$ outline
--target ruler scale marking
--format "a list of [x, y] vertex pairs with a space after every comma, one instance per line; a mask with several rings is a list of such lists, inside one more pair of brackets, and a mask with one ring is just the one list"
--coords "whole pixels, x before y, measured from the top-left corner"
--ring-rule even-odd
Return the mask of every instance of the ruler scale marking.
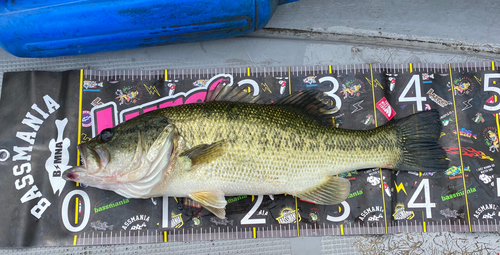
[[[390, 233], [405, 232], [410, 233], [410, 229], [416, 232], [433, 232], [457, 229], [465, 232], [468, 226], [470, 232], [473, 229], [481, 232], [485, 231], [498, 230], [498, 225], [495, 218], [495, 227], [491, 226], [493, 222], [480, 220], [476, 223], [469, 220], [463, 224], [461, 220], [454, 224], [446, 222], [422, 218], [422, 222], [418, 221], [405, 222], [396, 220], [387, 222], [387, 212], [384, 200], [384, 217], [385, 223], [383, 227], [378, 221], [376, 226], [371, 227], [368, 225], [361, 226], [359, 222], [353, 226], [352, 222], [338, 226], [330, 225], [326, 226], [323, 222], [323, 227], [315, 225], [309, 225], [297, 219], [295, 226], [288, 226], [288, 231], [286, 236], [300, 236], [301, 233], [306, 236], [315, 236], [329, 234], [329, 228], [333, 236], [337, 232], [344, 235], [375, 233]], [[407, 66], [392, 64], [380, 64], [366, 68], [364, 64], [345, 65], [340, 72], [341, 67], [337, 64], [337, 73], [343, 73], [350, 75], [359, 75], [364, 74], [365, 69], [370, 69], [373, 98], [375, 104], [375, 89], [374, 84], [373, 71], [394, 73], [399, 72], [404, 73], [405, 69], [410, 69], [410, 72], [435, 71], [448, 69], [451, 78], [451, 71], [469, 71], [477, 70], [478, 65], [475, 61], [474, 64], [451, 64], [446, 68], [442, 65], [418, 63], [412, 66]], [[294, 70], [297, 77], [301, 75], [316, 75], [332, 73], [332, 66], [319, 65], [321, 66], [306, 66], [288, 67], [289, 93], [291, 93], [291, 78]], [[89, 75], [104, 80], [112, 75], [120, 78], [127, 79], [136, 75], [139, 77], [139, 72], [135, 73], [128, 70], [116, 70], [104, 77], [106, 73], [94, 72], [85, 70], [85, 75]], [[243, 236], [246, 238], [248, 232], [237, 226], [233, 228], [226, 227], [226, 230], [219, 230], [219, 240], [226, 239], [238, 239]], [[281, 237], [282, 235], [281, 225], [269, 225], [264, 227], [257, 227], [256, 236], [265, 238], [274, 237], [274, 232], [278, 237], [278, 227]], [[247, 68], [248, 73], [256, 77], [270, 77], [275, 75], [274, 66], [270, 68]], [[191, 235], [191, 240], [206, 240], [211, 239], [212, 232], [210, 227], [209, 229], [201, 228], [194, 233], [193, 230], [186, 235]], [[145, 232], [137, 231], [137, 238], [130, 236], [136, 234], [129, 232], [129, 242], [134, 239], [137, 243], [146, 241], [147, 243], [154, 241], [149, 239], [149, 230]], [[97, 242], [101, 244], [108, 243], [113, 243], [115, 239], [112, 232], [108, 239], [108, 235], [101, 232], [101, 236], [96, 236]], [[182, 69], [178, 71], [172, 70], [171, 75], [174, 79], [178, 76], [185, 78], [192, 77], [193, 72]], [[158, 70], [149, 70], [149, 79], [156, 77], [163, 77], [167, 79], [169, 73]], [[230, 70], [222, 69], [207, 69], [203, 71], [203, 77], [208, 77], [222, 71], [224, 73]], [[79, 245], [84, 243], [87, 237], [76, 238], [75, 242]], [[282, 67], [276, 69], [276, 74], [280, 74], [284, 77]], [[170, 239], [177, 242], [174, 229]], [[490, 67], [483, 62], [483, 70], [490, 70]], [[116, 238], [117, 243], [121, 241], [121, 230], [118, 238], [118, 232]], [[382, 192], [382, 196], [385, 198], [383, 187], [383, 182], [381, 182]], [[295, 198], [296, 214], [298, 214], [297, 205], [297, 198]], [[383, 172], [380, 168], [380, 178], [383, 179]], [[465, 175], [462, 171], [463, 181], [465, 182]], [[90, 239], [94, 239], [94, 233], [93, 231]], [[378, 112], [374, 106], [374, 115]], [[184, 240], [185, 233], [183, 232], [182, 240]], [[460, 141], [460, 135], [456, 136]], [[290, 231], [296, 231], [296, 235]], [[491, 70], [495, 69], [491, 66]], [[467, 193], [465, 197], [467, 200]], [[468, 215], [470, 218], [470, 211]]]

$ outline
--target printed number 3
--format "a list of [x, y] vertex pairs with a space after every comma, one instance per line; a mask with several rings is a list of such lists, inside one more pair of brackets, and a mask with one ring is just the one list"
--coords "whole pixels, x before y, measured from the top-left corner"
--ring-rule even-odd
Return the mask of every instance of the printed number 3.
[[346, 201], [342, 201], [344, 202], [341, 202], [341, 206], [342, 204], [344, 208], [344, 211], [342, 215], [338, 216], [333, 216], [327, 215], [327, 220], [335, 222], [340, 222], [344, 220], [349, 216], [350, 212], [350, 206]]
[[337, 80], [333, 77], [329, 76], [326, 76], [319, 79], [320, 84], [321, 83], [329, 81], [330, 82], [334, 85], [333, 86], [332, 90], [324, 93], [331, 97], [335, 100], [335, 107], [340, 110], [342, 105], [342, 102], [340, 98], [335, 94], [339, 88], [339, 84]]

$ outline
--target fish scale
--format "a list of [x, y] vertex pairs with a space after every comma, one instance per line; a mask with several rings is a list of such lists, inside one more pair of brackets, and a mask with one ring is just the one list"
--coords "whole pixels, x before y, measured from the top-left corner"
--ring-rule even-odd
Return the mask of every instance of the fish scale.
[[[192, 171], [176, 173], [165, 186], [164, 192], [170, 193], [208, 190], [216, 188], [223, 191], [225, 195], [296, 193], [315, 186], [327, 175], [333, 175], [356, 169], [386, 166], [394, 160], [384, 155], [399, 155], [399, 148], [395, 148], [396, 142], [387, 130], [374, 139], [375, 131], [358, 131], [338, 129], [320, 125], [310, 117], [297, 111], [266, 105], [258, 105], [214, 102], [208, 104], [195, 104], [182, 106], [178, 109], [170, 108], [161, 111], [175, 125], [182, 137], [192, 146], [215, 143], [225, 136], [228, 143], [227, 153], [215, 159], [208, 164], [198, 167]], [[362, 155], [361, 159], [352, 157], [353, 154]], [[212, 111], [210, 115], [205, 114], [208, 108]], [[241, 118], [233, 116], [246, 116]], [[289, 183], [294, 183], [293, 188]]]
[[76, 167], [64, 173], [64, 178], [84, 182], [91, 186], [112, 190], [121, 195], [131, 198], [146, 198], [160, 196], [188, 197], [197, 202], [221, 219], [225, 217], [226, 196], [282, 194], [287, 193], [317, 204], [338, 204], [346, 199], [350, 192], [350, 181], [333, 175], [364, 168], [384, 168], [415, 171], [437, 171], [446, 168], [448, 164], [444, 159], [446, 154], [438, 144], [441, 125], [438, 111], [423, 112], [390, 123], [372, 130], [348, 130], [331, 127], [331, 115], [337, 111], [330, 108], [320, 99], [325, 94], [316, 90], [295, 93], [283, 98], [272, 104], [266, 104], [262, 98], [253, 96], [245, 90], [220, 83], [208, 90], [204, 104], [188, 104], [148, 112], [115, 127], [104, 131], [97, 137], [78, 147], [91, 169]]

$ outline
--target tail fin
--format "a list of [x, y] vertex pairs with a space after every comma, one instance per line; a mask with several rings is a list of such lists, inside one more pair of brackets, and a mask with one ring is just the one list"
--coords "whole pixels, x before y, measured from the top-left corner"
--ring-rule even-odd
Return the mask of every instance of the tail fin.
[[446, 160], [446, 153], [438, 142], [442, 129], [438, 111], [436, 110], [431, 110], [418, 113], [405, 118], [401, 119], [389, 124], [393, 126], [398, 131], [399, 145], [402, 149], [403, 153], [399, 160], [392, 168], [400, 170], [426, 172], [437, 171], [445, 171], [448, 167], [448, 160]]

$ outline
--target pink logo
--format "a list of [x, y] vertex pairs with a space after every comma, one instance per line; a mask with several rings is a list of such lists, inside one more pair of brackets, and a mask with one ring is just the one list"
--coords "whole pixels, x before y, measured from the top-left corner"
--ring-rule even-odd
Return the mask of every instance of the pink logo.
[[[204, 102], [208, 91], [214, 90], [220, 83], [226, 86], [233, 86], [233, 79], [232, 75], [226, 74], [220, 74], [213, 77], [207, 82], [207, 86], [203, 87], [199, 87], [192, 89], [187, 92], [181, 92], [174, 95], [171, 93], [167, 96], [156, 100], [131, 107], [118, 112], [116, 103], [110, 102], [92, 108], [90, 115], [92, 120], [92, 137], [94, 137], [104, 129], [113, 127], [124, 121], [131, 119], [147, 112], [162, 108], [194, 103]], [[175, 84], [170, 83], [170, 93], [175, 89]]]
[[396, 114], [395, 110], [394, 110], [385, 97], [384, 97], [376, 103], [376, 105], [377, 109], [381, 111], [385, 116], [388, 120], [391, 120]]

